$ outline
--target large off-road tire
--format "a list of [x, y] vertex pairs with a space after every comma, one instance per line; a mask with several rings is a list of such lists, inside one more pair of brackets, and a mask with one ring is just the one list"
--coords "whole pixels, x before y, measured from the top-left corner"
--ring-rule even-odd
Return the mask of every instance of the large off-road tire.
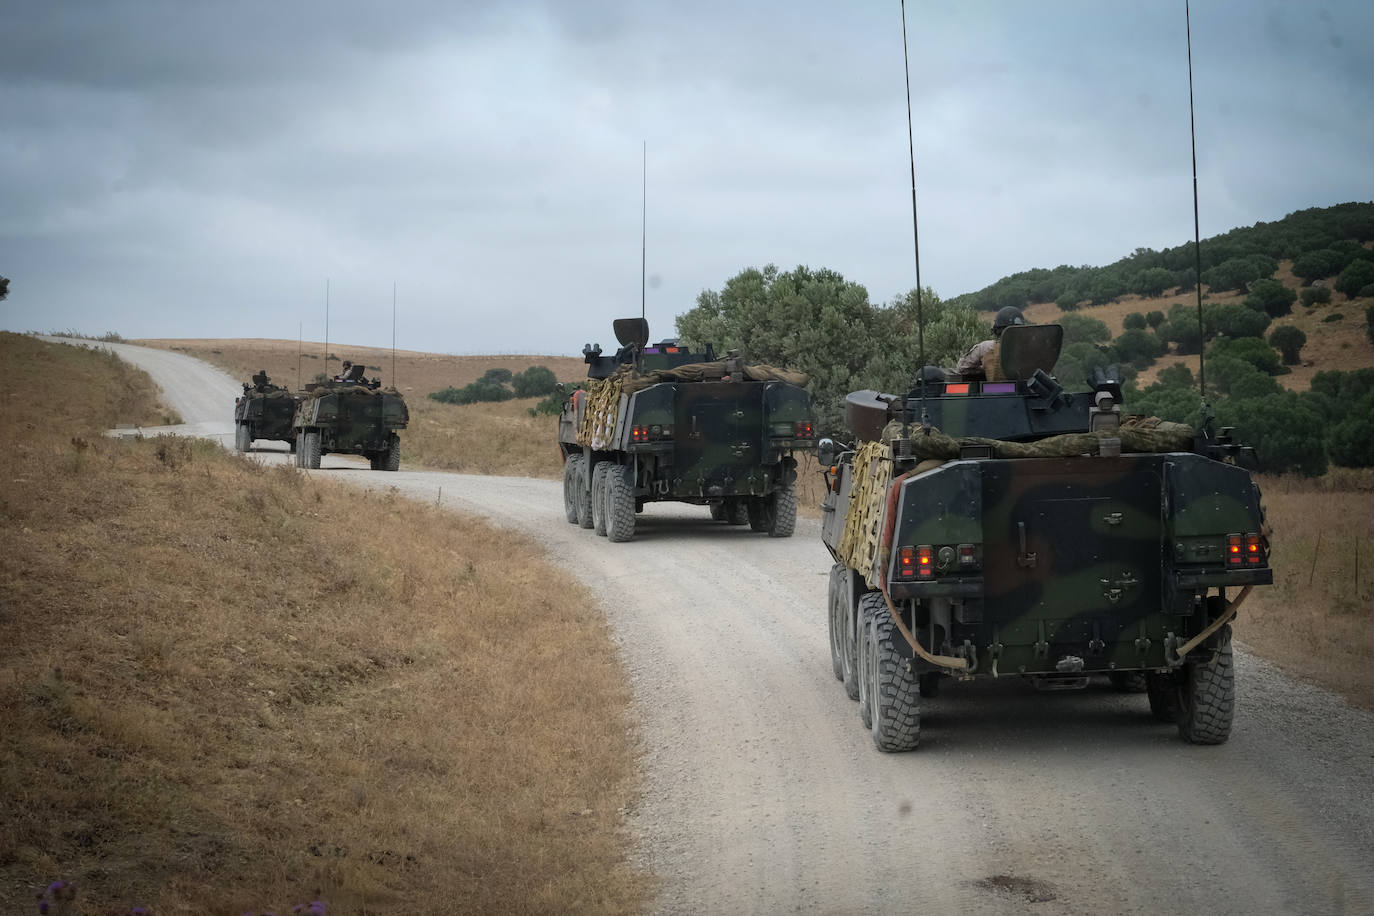
[[795, 529], [797, 499], [794, 481], [786, 485], [776, 492], [766, 497], [752, 497], [748, 503], [748, 516], [752, 530], [766, 533], [771, 537], [791, 537]]
[[1147, 691], [1147, 680], [1145, 672], [1135, 671], [1110, 671], [1107, 676], [1110, 684], [1116, 692], [1127, 693], [1142, 693]]
[[1178, 718], [1178, 694], [1174, 673], [1147, 672], [1145, 678], [1147, 696], [1151, 712], [1155, 719], [1164, 722], [1175, 723]]
[[578, 524], [578, 502], [577, 487], [579, 479], [580, 468], [585, 456], [579, 455], [568, 456], [565, 460], [563, 474], [563, 489], [565, 517], [570, 524]]
[[727, 521], [727, 511], [725, 502], [714, 502], [709, 505], [710, 516], [713, 521], [722, 522]]
[[606, 496], [606, 535], [611, 542], [625, 542], [633, 539], [636, 520], [635, 478], [633, 466], [617, 466], [613, 465], [607, 474], [605, 486]]
[[856, 673], [858, 692], [859, 716], [864, 728], [871, 730], [873, 723], [873, 702], [872, 691], [874, 683], [873, 668], [875, 661], [869, 636], [873, 619], [879, 607], [885, 608], [885, 600], [881, 592], [868, 592], [860, 599], [855, 637], [857, 662]]
[[592, 500], [589, 488], [589, 475], [591, 471], [587, 464], [586, 455], [579, 456], [575, 494], [576, 500], [577, 522], [581, 528], [588, 529], [593, 528], [594, 522], [592, 512]]
[[303, 434], [297, 430], [293, 439], [293, 446], [291, 451], [293, 458], [293, 463], [295, 467], [299, 468], [303, 467], [302, 458], [302, 442]]
[[748, 498], [731, 499], [725, 503], [725, 519], [730, 525], [739, 526], [750, 523], [750, 507]]
[[832, 567], [829, 578], [827, 599], [829, 643], [833, 674], [837, 680], [844, 681], [844, 626], [845, 596], [843, 592], [847, 582], [847, 568], [842, 564], [835, 563]]
[[838, 620], [841, 625], [839, 636], [841, 643], [842, 680], [846, 696], [851, 700], [859, 700], [858, 658], [856, 633], [857, 611], [853, 605], [854, 599], [847, 575], [841, 584], [841, 594], [842, 604], [837, 610]]
[[321, 443], [319, 431], [307, 431], [302, 432], [299, 450], [299, 457], [302, 467], [313, 469], [319, 469], [321, 465]]
[[381, 470], [395, 472], [399, 470], [401, 454], [400, 440], [398, 434], [392, 433], [389, 438], [389, 444], [388, 448], [381, 457]]
[[235, 447], [237, 451], [245, 453], [251, 451], [251, 428], [248, 423], [241, 421], [237, 421], [235, 428]]
[[888, 753], [914, 750], [918, 746], [920, 737], [920, 697], [917, 677], [911, 672], [906, 658], [899, 654], [894, 644], [895, 625], [885, 602], [874, 609], [869, 625], [869, 653], [871, 657], [868, 669], [871, 680], [868, 692], [870, 707], [870, 732], [875, 746], [881, 751]]
[[1179, 713], [1177, 722], [1180, 735], [1189, 743], [1211, 745], [1224, 743], [1229, 737], [1234, 717], [1235, 698], [1234, 666], [1231, 639], [1231, 629], [1228, 625], [1221, 628], [1216, 638], [1217, 650], [1213, 661], [1185, 662], [1178, 677], [1178, 699]]
[[593, 519], [593, 529], [598, 536], [607, 536], [607, 521], [608, 509], [606, 495], [606, 478], [614, 466], [609, 462], [603, 461], [596, 464], [593, 471], [591, 500]]

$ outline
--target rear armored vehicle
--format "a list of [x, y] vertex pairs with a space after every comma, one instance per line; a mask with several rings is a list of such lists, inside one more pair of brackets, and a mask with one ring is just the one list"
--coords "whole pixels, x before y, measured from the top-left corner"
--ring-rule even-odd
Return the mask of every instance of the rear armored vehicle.
[[341, 375], [328, 382], [307, 384], [293, 421], [296, 438], [297, 467], [319, 468], [321, 457], [329, 453], [357, 454], [368, 458], [373, 470], [397, 471], [400, 463], [400, 440], [397, 431], [408, 425], [408, 410], [403, 398], [395, 388], [382, 388], [378, 379], [364, 379], [365, 366], [345, 363]]
[[761, 365], [750, 365], [734, 352], [719, 360], [710, 344], [697, 354], [669, 339], [650, 346], [647, 322], [641, 318], [616, 320], [614, 329], [621, 346], [615, 356], [603, 356], [599, 346], [585, 346], [589, 388], [572, 392], [559, 417], [558, 442], [564, 461], [564, 501], [567, 520], [619, 542], [633, 538], [637, 513], [650, 501], [676, 501], [709, 507], [712, 518], [779, 537], [792, 536], [796, 514], [796, 452], [815, 449], [814, 420], [804, 374]]
[[295, 432], [292, 424], [301, 396], [271, 382], [264, 369], [251, 377], [251, 382], [243, 384], [243, 394], [235, 400], [235, 448], [241, 452], [250, 451], [254, 440], [271, 440], [287, 442], [294, 452]]
[[1119, 382], [1096, 369], [1087, 390], [1068, 392], [1051, 374], [1063, 336], [1059, 325], [1006, 327], [989, 378], [928, 367], [908, 395], [851, 392], [846, 401], [846, 423], [859, 440], [853, 448], [822, 440], [819, 457], [828, 483], [822, 514], [822, 539], [834, 559], [829, 581], [830, 660], [879, 750], [904, 751], [918, 746], [922, 698], [934, 697], [942, 680], [1020, 675], [1044, 689], [1072, 689], [1102, 675], [1122, 691], [1144, 690], [1156, 718], [1174, 723], [1187, 742], [1224, 743], [1231, 730], [1235, 699], [1230, 622], [1253, 587], [1272, 583], [1267, 532], [1258, 489], [1246, 468], [1253, 467], [1254, 452], [1233, 442], [1229, 432], [1121, 415]]

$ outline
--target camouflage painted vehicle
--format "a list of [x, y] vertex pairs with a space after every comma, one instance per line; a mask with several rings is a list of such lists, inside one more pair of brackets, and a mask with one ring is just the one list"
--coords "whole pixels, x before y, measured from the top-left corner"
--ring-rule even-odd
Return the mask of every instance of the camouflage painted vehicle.
[[557, 437], [564, 462], [564, 499], [566, 519], [618, 542], [633, 538], [637, 513], [650, 501], [677, 501], [709, 507], [712, 518], [779, 537], [792, 536], [796, 514], [796, 451], [814, 449], [814, 420], [804, 374], [746, 363], [735, 354], [718, 361], [710, 344], [703, 353], [693, 353], [669, 340], [648, 346], [648, 323], [639, 318], [616, 320], [614, 330], [622, 346], [614, 357], [602, 356], [600, 346], [583, 348], [591, 382], [587, 390], [573, 391], [560, 414]]
[[254, 440], [263, 439], [288, 442], [293, 452], [295, 447], [295, 434], [292, 423], [301, 396], [271, 382], [264, 369], [251, 377], [250, 383], [243, 383], [243, 394], [236, 399], [234, 418], [235, 422], [235, 448], [241, 452], [250, 451]]
[[346, 369], [345, 374], [333, 381], [307, 384], [293, 421], [296, 437], [297, 467], [319, 468], [322, 455], [329, 453], [359, 454], [367, 457], [373, 470], [397, 471], [400, 463], [400, 442], [397, 431], [408, 425], [408, 409], [402, 396], [393, 388], [382, 389], [377, 379], [363, 379], [364, 366], [356, 365]]
[[1121, 691], [1146, 691], [1155, 718], [1175, 723], [1185, 741], [1218, 744], [1230, 736], [1235, 698], [1230, 622], [1253, 586], [1272, 584], [1267, 531], [1258, 488], [1249, 475], [1255, 453], [1232, 442], [1229, 433], [1120, 415], [1121, 385], [1097, 371], [1087, 391], [1068, 393], [1049, 373], [1058, 355], [1063, 329], [1052, 325], [1007, 328], [999, 345], [1002, 378], [974, 380], [930, 366], [905, 399], [862, 390], [847, 396], [846, 422], [862, 443], [853, 449], [823, 439], [818, 450], [828, 487], [823, 506], [822, 537], [834, 559], [829, 586], [831, 663], [880, 751], [909, 751], [919, 743], [921, 698], [934, 696], [942, 680], [1021, 675], [1048, 690], [1086, 686], [1089, 675], [1104, 675]]

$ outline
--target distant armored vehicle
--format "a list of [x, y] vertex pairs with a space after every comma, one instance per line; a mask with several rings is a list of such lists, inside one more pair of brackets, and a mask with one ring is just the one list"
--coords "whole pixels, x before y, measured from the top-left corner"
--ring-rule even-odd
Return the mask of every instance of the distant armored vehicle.
[[1176, 723], [1183, 739], [1198, 744], [1224, 743], [1231, 730], [1235, 696], [1230, 623], [1253, 586], [1272, 584], [1267, 533], [1258, 488], [1249, 475], [1254, 451], [1234, 444], [1228, 433], [1120, 415], [1120, 383], [1096, 370], [1088, 391], [1069, 393], [1050, 375], [1062, 341], [1062, 328], [1053, 325], [1006, 328], [992, 379], [963, 377], [930, 366], [905, 398], [860, 391], [847, 396], [845, 421], [861, 442], [855, 449], [822, 440], [818, 454], [829, 485], [823, 505], [822, 537], [834, 560], [829, 583], [830, 659], [879, 750], [912, 750], [919, 742], [921, 698], [934, 696], [941, 679], [1022, 675], [1044, 688], [1084, 687], [1089, 675], [1105, 675], [1121, 690], [1145, 689], [1155, 717]]
[[288, 442], [293, 452], [295, 447], [295, 434], [292, 423], [301, 396], [271, 382], [264, 369], [243, 384], [243, 394], [235, 400], [235, 448], [241, 452], [250, 451], [253, 441], [262, 439]]
[[796, 451], [815, 449], [814, 420], [804, 374], [751, 364], [734, 354], [718, 360], [711, 346], [696, 354], [670, 340], [648, 346], [648, 323], [640, 318], [618, 320], [613, 324], [621, 347], [614, 357], [602, 355], [600, 346], [583, 348], [591, 381], [587, 390], [571, 392], [558, 422], [558, 442], [564, 461], [564, 498], [566, 519], [619, 542], [633, 538], [637, 514], [648, 501], [675, 501], [708, 506], [714, 520], [749, 525], [776, 538], [793, 535], [796, 513]]
[[359, 454], [367, 457], [373, 470], [397, 471], [400, 463], [400, 442], [397, 431], [408, 426], [408, 409], [402, 396], [393, 388], [382, 389], [377, 379], [364, 380], [364, 365], [345, 365], [343, 374], [328, 382], [307, 384], [293, 421], [296, 438], [297, 467], [319, 468], [322, 455], [329, 453]]

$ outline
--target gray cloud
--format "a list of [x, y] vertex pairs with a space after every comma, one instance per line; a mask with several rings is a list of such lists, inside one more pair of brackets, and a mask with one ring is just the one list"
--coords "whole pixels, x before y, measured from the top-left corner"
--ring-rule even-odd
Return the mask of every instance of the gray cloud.
[[[575, 352], [585, 340], [609, 337], [609, 319], [634, 312], [640, 295], [640, 141], [648, 140], [649, 316], [658, 334], [705, 289], [754, 264], [832, 266], [885, 300], [913, 285], [899, 5], [393, 3], [196, 4], [130, 0], [92, 4], [19, 2], [7, 9], [8, 52], [0, 58], [0, 272], [14, 280], [0, 319], [15, 329], [73, 328], [147, 336], [281, 336], [323, 334], [324, 278], [331, 278], [331, 338], [369, 344], [388, 339], [391, 282], [400, 284], [400, 345], [458, 352]], [[1182, 10], [1141, 3], [951, 4], [909, 9], [924, 281], [952, 296], [1027, 267], [1111, 261], [1138, 246], [1178, 245], [1192, 234]], [[1307, 207], [1368, 198], [1374, 83], [1352, 39], [1374, 28], [1374, 10], [1350, 0], [1313, 9], [1304, 4], [1198, 4], [1193, 21], [1203, 233], [1214, 233]]]

